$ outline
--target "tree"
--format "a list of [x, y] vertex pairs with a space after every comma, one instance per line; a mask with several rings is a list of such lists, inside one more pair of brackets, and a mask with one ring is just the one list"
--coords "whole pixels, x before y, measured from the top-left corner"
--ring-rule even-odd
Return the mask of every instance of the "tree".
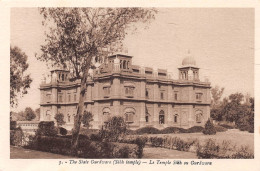
[[204, 130], [203, 129], [203, 134], [208, 135], [215, 135], [216, 133], [216, 129], [210, 119], [209, 118], [207, 122], [206, 122]]
[[40, 108], [38, 108], [35, 110], [36, 120], [38, 120], [40, 119]]
[[24, 112], [25, 114], [25, 119], [29, 121], [32, 121], [36, 116], [34, 112], [30, 107], [26, 107]]
[[78, 142], [81, 120], [84, 109], [84, 99], [86, 91], [86, 85], [89, 69], [94, 66], [94, 62], [102, 62], [104, 57], [120, 48], [129, 28], [138, 22], [147, 22], [154, 18], [156, 10], [152, 9], [136, 8], [40, 8], [40, 12], [44, 18], [43, 24], [50, 29], [46, 32], [46, 38], [45, 40], [46, 44], [41, 46], [42, 54], [35, 56], [40, 60], [49, 63], [53, 66], [58, 65], [67, 68], [73, 68], [73, 79], [81, 79], [80, 96], [74, 123], [74, 127], [72, 133], [72, 148], [76, 150]]
[[54, 118], [55, 118], [56, 121], [58, 126], [61, 126], [65, 124], [66, 122], [64, 120], [64, 115], [61, 113], [57, 113]]
[[28, 88], [30, 88], [30, 85], [32, 81], [30, 75], [26, 75], [25, 72], [28, 68], [29, 64], [27, 62], [27, 55], [23, 52], [22, 52], [20, 48], [11, 46], [10, 49], [10, 103], [11, 107], [15, 107], [17, 104], [17, 96], [22, 96], [27, 93]]
[[211, 100], [211, 109], [210, 114], [213, 119], [218, 121], [222, 121], [223, 120], [223, 116], [221, 112], [221, 106], [222, 104], [220, 100], [223, 94], [224, 90], [224, 88], [220, 88], [219, 86], [215, 86], [214, 88], [211, 88], [212, 99]]
[[212, 99], [211, 104], [212, 108], [214, 108], [218, 106], [219, 104], [220, 106], [220, 100], [224, 92], [224, 88], [223, 87], [221, 88], [218, 86], [213, 87], [215, 88], [211, 88]]
[[127, 127], [123, 117], [118, 116], [114, 116], [103, 126], [101, 132], [100, 130], [100, 134], [101, 138], [105, 140], [106, 141], [117, 141], [120, 136], [124, 136], [126, 132], [127, 128], [125, 127]]
[[225, 118], [225, 120], [232, 122], [237, 122], [238, 118], [239, 118], [239, 114], [243, 114], [244, 110], [244, 108], [241, 104], [242, 101], [244, 96], [242, 95], [244, 94], [238, 93], [234, 93], [236, 94], [231, 94], [228, 99], [229, 99], [228, 103], [223, 107], [222, 113], [224, 114]]
[[92, 124], [90, 124], [92, 120], [93, 122], [93, 116], [91, 112], [84, 111], [84, 113], [82, 119], [83, 126], [88, 128], [88, 130], [91, 125]]

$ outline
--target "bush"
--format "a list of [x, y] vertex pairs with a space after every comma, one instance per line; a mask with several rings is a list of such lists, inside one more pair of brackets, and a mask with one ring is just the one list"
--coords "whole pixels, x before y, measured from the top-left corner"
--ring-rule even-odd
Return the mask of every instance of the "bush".
[[59, 131], [61, 135], [67, 135], [67, 130], [64, 128], [63, 127], [59, 127]]
[[91, 134], [90, 139], [93, 141], [102, 141], [102, 136], [101, 138], [100, 134]]
[[184, 131], [184, 129], [183, 128], [173, 127], [169, 127], [165, 128], [161, 130], [160, 131], [161, 134], [165, 134], [176, 133], [183, 133]]
[[197, 152], [197, 154], [198, 158], [211, 159], [223, 159], [227, 158], [234, 159], [249, 159], [254, 158], [254, 153], [250, 150], [248, 146], [243, 146], [239, 148], [236, 148], [236, 146], [231, 144], [229, 141], [223, 141], [222, 144], [216, 144], [214, 139], [208, 139], [205, 144], [204, 146], [198, 145]]
[[36, 136], [55, 136], [59, 133], [58, 132], [57, 128], [55, 128], [54, 123], [53, 121], [41, 121], [38, 126], [38, 128], [36, 132]]
[[124, 122], [124, 118], [115, 116], [111, 118], [105, 126], [103, 126], [99, 133], [100, 137], [101, 135], [102, 140], [106, 141], [117, 142], [120, 137], [125, 136], [126, 132], [126, 123]]
[[17, 126], [17, 122], [15, 121], [10, 121], [10, 130], [15, 130]]
[[22, 130], [21, 127], [19, 127], [13, 130], [10, 130], [10, 144], [16, 146], [21, 146], [23, 142], [23, 139], [24, 135]]
[[159, 134], [160, 132], [157, 128], [151, 127], [142, 127], [144, 128], [140, 128], [135, 131], [135, 133], [140, 135], [141, 134]]
[[213, 135], [216, 134], [216, 130], [213, 124], [210, 120], [209, 118], [205, 125], [205, 129], [203, 130], [203, 134], [209, 135]]
[[201, 132], [205, 129], [203, 127], [199, 126], [194, 126], [190, 128], [187, 130], [187, 133], [194, 133]]
[[215, 126], [216, 132], [223, 132], [227, 131], [227, 128], [217, 125]]
[[75, 155], [71, 149], [71, 139], [69, 138], [61, 137], [57, 137], [37, 136], [34, 147], [34, 149], [47, 152], [51, 152], [53, 153], [74, 156], [72, 155], [82, 158], [137, 158], [140, 156], [137, 145], [118, 143], [105, 142], [91, 141], [84, 136], [83, 137], [79, 137], [79, 142], [77, 152]]
[[236, 127], [232, 125], [226, 124], [220, 124], [220, 126], [221, 126], [228, 129], [235, 129]]

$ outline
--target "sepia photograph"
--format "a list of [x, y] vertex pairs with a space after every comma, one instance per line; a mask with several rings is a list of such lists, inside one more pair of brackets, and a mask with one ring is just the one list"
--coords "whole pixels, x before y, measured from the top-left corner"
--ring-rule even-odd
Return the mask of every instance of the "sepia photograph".
[[[153, 159], [255, 159], [254, 138], [254, 110], [255, 98], [254, 94], [255, 26], [255, 8], [187, 8], [103, 7], [42, 7], [20, 8], [11, 7], [10, 12], [10, 131], [10, 159]], [[213, 161], [203, 160], [197, 165], [211, 165]]]

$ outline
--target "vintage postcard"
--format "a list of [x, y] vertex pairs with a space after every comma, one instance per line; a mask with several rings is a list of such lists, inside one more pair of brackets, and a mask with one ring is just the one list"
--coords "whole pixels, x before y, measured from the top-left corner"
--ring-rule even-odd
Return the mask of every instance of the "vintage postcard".
[[144, 1], [140, 2], [104, 1], [90, 1], [14, 2], [0, 1], [1, 17], [1, 77], [2, 93], [1, 103], [3, 110], [1, 116], [1, 147], [0, 170], [90, 170], [94, 169], [147, 170], [163, 169], [168, 170], [260, 170], [259, 147], [259, 83], [260, 66], [259, 51], [259, 23], [260, 1], [229, 1], [221, 3], [188, 1], [178, 2], [166, 2]]

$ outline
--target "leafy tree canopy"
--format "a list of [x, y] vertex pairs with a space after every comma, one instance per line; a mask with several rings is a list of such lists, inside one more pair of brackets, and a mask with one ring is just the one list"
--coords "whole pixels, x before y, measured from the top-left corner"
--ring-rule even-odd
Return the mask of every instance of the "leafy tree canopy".
[[29, 107], [25, 108], [25, 112], [24, 110], [25, 115], [25, 119], [29, 121], [33, 120], [36, 116], [33, 110]]
[[25, 72], [28, 68], [27, 58], [28, 58], [26, 54], [25, 53], [21, 51], [21, 49], [15, 46], [13, 48], [11, 45], [10, 50], [10, 103], [11, 107], [15, 107], [17, 104], [17, 97], [18, 95], [23, 96], [23, 94], [27, 94], [28, 93], [27, 91], [29, 87], [30, 89], [30, 85], [32, 81], [30, 75], [26, 75]]

